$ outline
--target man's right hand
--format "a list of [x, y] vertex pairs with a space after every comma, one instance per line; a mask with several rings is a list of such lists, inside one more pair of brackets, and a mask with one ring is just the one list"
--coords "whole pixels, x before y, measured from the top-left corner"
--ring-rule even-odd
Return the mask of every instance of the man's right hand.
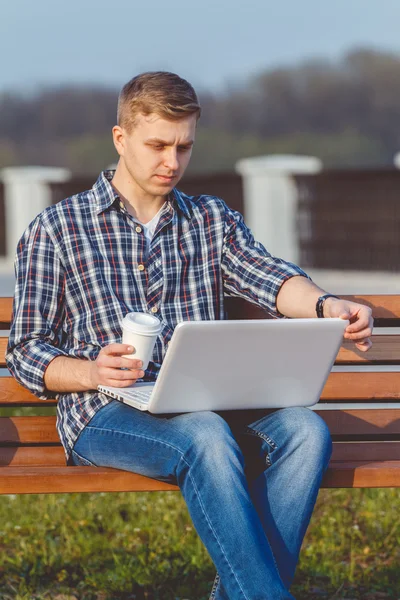
[[140, 378], [144, 376], [144, 372], [142, 369], [142, 361], [138, 360], [134, 358], [130, 359], [123, 356], [133, 352], [133, 347], [125, 344], [113, 343], [102, 348], [95, 360], [90, 362], [90, 369], [89, 376], [92, 389], [97, 389], [98, 385], [104, 385], [114, 387], [124, 388], [132, 385]]

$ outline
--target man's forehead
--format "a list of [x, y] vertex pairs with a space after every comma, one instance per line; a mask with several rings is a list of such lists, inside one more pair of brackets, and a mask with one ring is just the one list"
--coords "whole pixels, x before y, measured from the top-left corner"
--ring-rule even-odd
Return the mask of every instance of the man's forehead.
[[152, 112], [150, 115], [139, 114], [133, 126], [133, 131], [136, 129], [140, 131], [142, 136], [143, 134], [146, 139], [156, 138], [157, 139], [165, 139], [176, 136], [183, 137], [189, 142], [194, 140], [194, 136], [197, 122], [195, 115], [191, 115], [178, 120], [173, 120], [167, 119], [162, 116]]

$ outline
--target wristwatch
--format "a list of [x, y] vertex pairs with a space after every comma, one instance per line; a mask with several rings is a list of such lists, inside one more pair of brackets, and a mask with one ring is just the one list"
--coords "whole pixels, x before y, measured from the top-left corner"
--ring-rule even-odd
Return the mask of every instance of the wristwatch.
[[323, 308], [326, 299], [331, 297], [334, 298], [339, 299], [338, 296], [331, 294], [328, 293], [319, 297], [316, 304], [316, 313], [318, 318], [324, 318]]

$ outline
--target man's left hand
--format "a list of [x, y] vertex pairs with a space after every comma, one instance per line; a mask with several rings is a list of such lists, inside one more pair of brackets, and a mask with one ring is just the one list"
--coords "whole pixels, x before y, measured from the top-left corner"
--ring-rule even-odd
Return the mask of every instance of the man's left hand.
[[323, 307], [324, 313], [324, 317], [333, 318], [342, 318], [350, 322], [345, 331], [344, 338], [354, 341], [355, 345], [360, 351], [365, 352], [369, 350], [373, 343], [370, 338], [372, 334], [373, 324], [372, 310], [368, 307], [364, 305], [342, 299], [330, 298], [326, 299]]

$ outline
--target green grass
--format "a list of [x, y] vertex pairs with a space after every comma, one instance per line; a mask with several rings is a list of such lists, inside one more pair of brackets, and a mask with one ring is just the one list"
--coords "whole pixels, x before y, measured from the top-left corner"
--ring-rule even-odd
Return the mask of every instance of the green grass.
[[[118, 494], [87, 494], [4, 496], [0, 498], [0, 600], [113, 600], [118, 599], [207, 600], [214, 575], [214, 568], [190, 521], [185, 505], [179, 493], [122, 493]], [[398, 490], [322, 490], [303, 547], [295, 583], [292, 590], [297, 600], [344, 599], [382, 600], [387, 598], [400, 599], [400, 578], [397, 573], [400, 557], [400, 500]]]

